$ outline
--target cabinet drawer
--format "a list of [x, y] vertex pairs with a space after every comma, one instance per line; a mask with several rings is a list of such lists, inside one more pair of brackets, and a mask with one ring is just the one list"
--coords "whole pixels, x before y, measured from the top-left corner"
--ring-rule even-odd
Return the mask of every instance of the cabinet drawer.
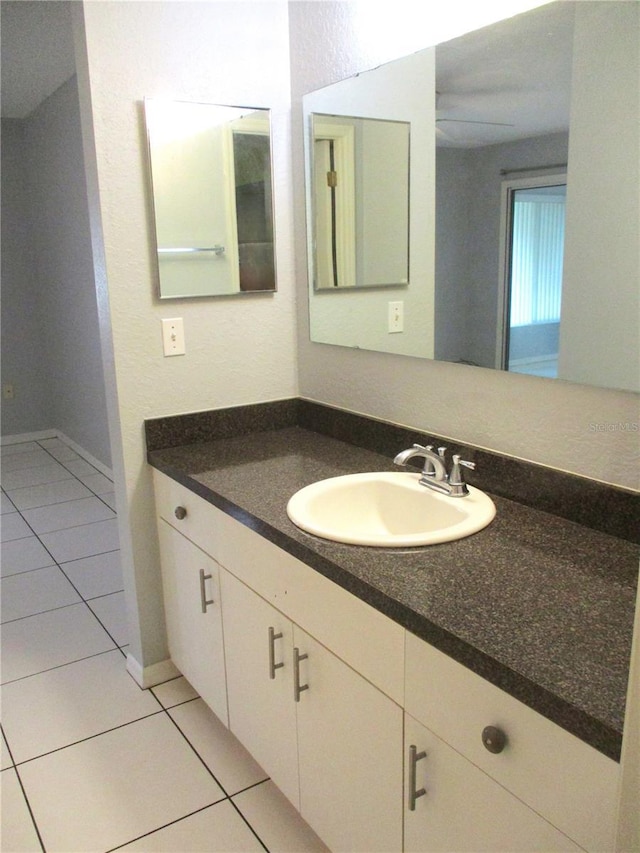
[[438, 851], [455, 851], [459, 853], [571, 853], [578, 853], [582, 849], [565, 835], [431, 732], [408, 715], [405, 715], [406, 804], [404, 853], [418, 853]]
[[[614, 849], [615, 809], [619, 765], [615, 762], [407, 631], [406, 640], [406, 710], [440, 737], [587, 850], [598, 851]], [[487, 726], [494, 726], [505, 732], [507, 740], [504, 749], [496, 754], [488, 751], [482, 743], [482, 731]]]
[[[218, 559], [220, 536], [216, 522], [219, 517], [214, 507], [202, 498], [180, 484], [153, 468], [153, 476], [157, 514], [174, 528], [194, 542], [211, 556]], [[178, 518], [183, 513], [179, 510], [184, 510], [184, 517]]]

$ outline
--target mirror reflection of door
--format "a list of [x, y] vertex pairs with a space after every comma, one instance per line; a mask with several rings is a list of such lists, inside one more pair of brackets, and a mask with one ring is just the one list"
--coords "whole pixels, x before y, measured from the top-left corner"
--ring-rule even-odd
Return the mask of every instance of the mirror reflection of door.
[[324, 122], [314, 118], [314, 211], [316, 231], [315, 241], [316, 255], [315, 285], [318, 289], [336, 287], [352, 287], [356, 285], [355, 174], [354, 130], [353, 125]]
[[566, 189], [566, 175], [541, 178], [506, 181], [503, 186], [504, 221], [507, 229], [505, 244], [503, 279], [505, 290], [505, 308], [502, 329], [502, 368], [508, 371], [553, 378], [557, 378], [559, 336], [561, 313]]

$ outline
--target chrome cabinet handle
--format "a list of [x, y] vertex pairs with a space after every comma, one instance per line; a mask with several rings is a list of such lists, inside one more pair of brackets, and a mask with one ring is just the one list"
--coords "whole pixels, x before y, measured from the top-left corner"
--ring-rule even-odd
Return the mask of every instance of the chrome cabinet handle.
[[293, 653], [293, 664], [294, 686], [294, 701], [299, 703], [301, 693], [309, 688], [308, 684], [301, 685], [300, 681], [300, 671], [299, 662], [308, 659], [308, 654], [300, 654], [299, 649], [294, 646]]
[[187, 515], [187, 509], [183, 506], [177, 506], [174, 511], [175, 517], [179, 520], [183, 520]]
[[284, 662], [275, 663], [275, 641], [283, 638], [283, 633], [281, 632], [275, 633], [275, 629], [269, 626], [268, 631], [269, 661], [269, 675], [270, 679], [275, 679], [277, 669], [284, 667]]
[[415, 745], [411, 745], [409, 749], [409, 801], [408, 806], [410, 811], [414, 811], [416, 807], [416, 800], [427, 793], [424, 787], [416, 791], [417, 779], [417, 762], [422, 759], [426, 758], [426, 752], [422, 750], [419, 754]]
[[205, 587], [206, 581], [212, 578], [212, 574], [205, 574], [204, 569], [200, 569], [199, 573], [200, 579], [200, 586], [201, 608], [202, 613], [206, 613], [208, 605], [215, 604], [214, 599], [206, 599], [206, 591]]

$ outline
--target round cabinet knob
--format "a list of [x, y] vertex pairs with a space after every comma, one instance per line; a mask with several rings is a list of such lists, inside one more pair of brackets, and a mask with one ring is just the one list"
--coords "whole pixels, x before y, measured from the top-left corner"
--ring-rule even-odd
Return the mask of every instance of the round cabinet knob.
[[486, 726], [482, 732], [482, 742], [486, 749], [492, 753], [496, 754], [502, 752], [507, 742], [507, 738], [505, 732], [494, 726]]
[[177, 506], [174, 511], [175, 516], [178, 520], [182, 520], [187, 516], [187, 511], [185, 507], [181, 506]]

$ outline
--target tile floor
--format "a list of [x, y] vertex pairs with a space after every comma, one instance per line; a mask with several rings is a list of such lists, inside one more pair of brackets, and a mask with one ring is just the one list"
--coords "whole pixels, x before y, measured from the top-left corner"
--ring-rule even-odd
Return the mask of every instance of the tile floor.
[[56, 438], [2, 446], [2, 690], [2, 851], [139, 851], [307, 851], [318, 853], [327, 850], [244, 749], [211, 712], [182, 677], [143, 692], [125, 670], [127, 638], [113, 484], [63, 442]]

